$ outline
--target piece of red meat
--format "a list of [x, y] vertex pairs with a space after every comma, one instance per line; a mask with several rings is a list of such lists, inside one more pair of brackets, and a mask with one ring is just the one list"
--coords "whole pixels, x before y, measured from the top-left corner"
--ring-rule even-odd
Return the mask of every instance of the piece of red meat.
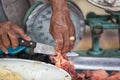
[[69, 61], [68, 60], [67, 56], [65, 54], [61, 54], [59, 53], [55, 56], [50, 56], [51, 59], [53, 63], [54, 62], [56, 66], [63, 69], [68, 72], [71, 76], [73, 80], [84, 80], [82, 77], [82, 75], [78, 74], [75, 70], [73, 63]]
[[109, 77], [108, 78], [107, 80], [120, 80], [120, 72], [114, 72], [116, 73], [111, 73], [113, 74]]
[[100, 70], [92, 71], [92, 75], [91, 80], [107, 80], [108, 76], [108, 74], [105, 70], [99, 69]]
[[67, 58], [66, 54], [62, 54], [58, 53], [57, 54], [56, 56], [50, 56], [52, 62], [55, 63], [56, 66], [63, 69], [69, 73], [71, 75], [72, 79], [73, 80], [120, 80], [120, 72], [116, 72], [112, 73], [109, 77], [109, 75], [106, 71], [101, 69], [93, 71], [88, 70], [84, 71], [83, 71], [80, 73], [78, 73], [75, 71], [74, 64], [68, 60], [68, 56]]

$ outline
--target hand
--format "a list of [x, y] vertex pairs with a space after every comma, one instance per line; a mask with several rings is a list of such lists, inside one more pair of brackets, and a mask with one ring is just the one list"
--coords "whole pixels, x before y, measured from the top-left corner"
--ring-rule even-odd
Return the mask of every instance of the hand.
[[[55, 40], [56, 44], [56, 51], [61, 53], [65, 53], [71, 51], [73, 49], [75, 40], [75, 31], [74, 26], [70, 17], [70, 14], [66, 11], [64, 15], [63, 12], [59, 13], [56, 12], [56, 13], [52, 15], [51, 20], [50, 28], [50, 32]], [[70, 39], [71, 37], [71, 41]]]
[[23, 30], [14, 23], [10, 21], [6, 21], [8, 22], [0, 22], [0, 48], [5, 54], [9, 54], [8, 53], [7, 49], [11, 44], [13, 48], [16, 48], [17, 47], [19, 43], [18, 42], [17, 33], [19, 35], [24, 39], [28, 41], [29, 41], [32, 39], [26, 35]]

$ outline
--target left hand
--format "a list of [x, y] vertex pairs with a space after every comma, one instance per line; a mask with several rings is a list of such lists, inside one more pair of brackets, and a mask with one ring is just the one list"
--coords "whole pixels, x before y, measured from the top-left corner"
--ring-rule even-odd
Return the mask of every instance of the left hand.
[[10, 21], [6, 21], [4, 22], [0, 22], [0, 49], [6, 54], [8, 54], [8, 52], [7, 48], [11, 46], [13, 47], [11, 48], [15, 48], [19, 45], [18, 40], [17, 34], [18, 35], [19, 35], [24, 39], [28, 41], [31, 41], [31, 38], [25, 34], [26, 33], [22, 30], [24, 29], [22, 29], [17, 25], [14, 23]]
[[56, 12], [55, 14], [54, 12], [51, 18], [50, 31], [50, 32], [55, 40], [56, 44], [56, 51], [61, 53], [65, 53], [71, 51], [73, 49], [75, 40], [75, 30], [74, 26], [70, 17], [70, 14], [66, 12]]

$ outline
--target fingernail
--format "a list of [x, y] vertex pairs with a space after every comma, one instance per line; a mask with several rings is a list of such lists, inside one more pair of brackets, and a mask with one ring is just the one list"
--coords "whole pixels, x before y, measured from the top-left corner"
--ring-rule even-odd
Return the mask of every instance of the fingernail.
[[27, 38], [28, 40], [32, 40], [31, 39], [28, 35]]
[[5, 54], [8, 54], [8, 51], [5, 51]]
[[14, 49], [16, 49], [16, 46], [11, 47]]

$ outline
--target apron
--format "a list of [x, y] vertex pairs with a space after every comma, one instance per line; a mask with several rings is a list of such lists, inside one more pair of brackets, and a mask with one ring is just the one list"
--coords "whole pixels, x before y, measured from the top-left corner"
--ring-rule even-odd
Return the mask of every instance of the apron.
[[5, 13], [2, 6], [1, 0], [0, 1], [0, 21], [7, 21], [8, 20], [6, 15], [5, 14]]
[[30, 6], [29, 4], [29, 0], [0, 0], [1, 1], [4, 12], [8, 19], [9, 20], [15, 23], [21, 27], [21, 28], [25, 29], [24, 22], [24, 17], [26, 13], [26, 12]]

